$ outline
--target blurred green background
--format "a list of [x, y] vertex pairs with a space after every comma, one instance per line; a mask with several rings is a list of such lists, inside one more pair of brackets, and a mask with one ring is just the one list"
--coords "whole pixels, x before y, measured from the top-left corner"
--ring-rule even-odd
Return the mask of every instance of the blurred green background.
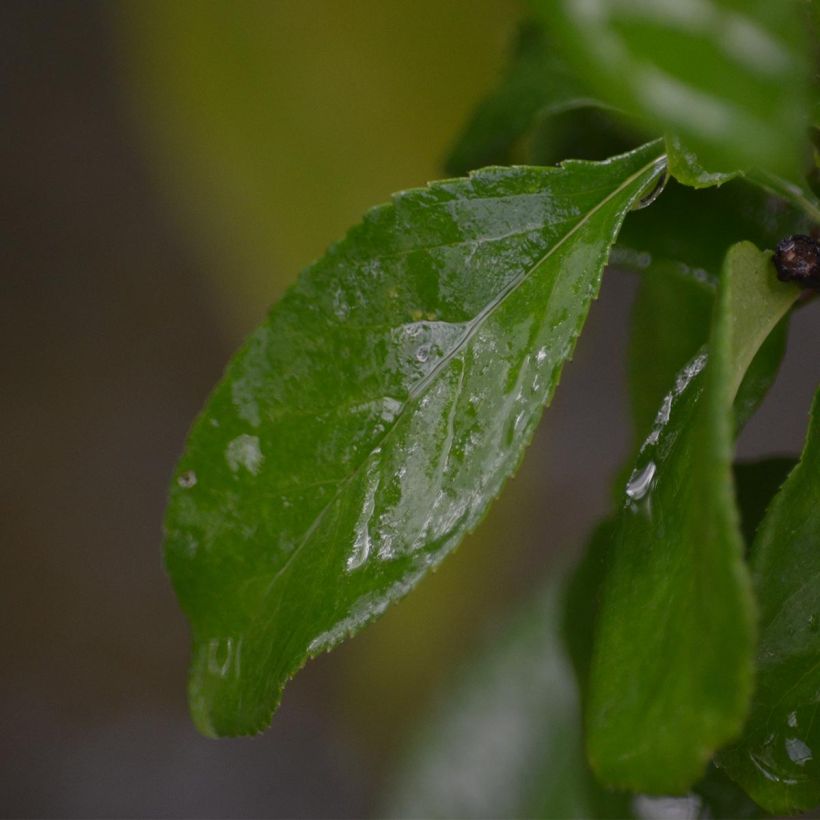
[[[634, 281], [626, 275], [609, 275], [565, 380], [519, 475], [483, 525], [433, 577], [356, 639], [310, 665], [292, 682], [271, 729], [259, 739], [216, 742], [199, 737], [188, 720], [184, 692], [189, 637], [159, 560], [165, 487], [191, 421], [234, 348], [299, 271], [391, 192], [441, 176], [443, 158], [472, 107], [494, 82], [523, 6], [512, 0], [278, 0], [271, 2], [50, 2], [7, 0], [0, 7], [0, 99], [4, 116], [0, 135], [3, 385], [0, 413], [5, 469], [0, 480], [4, 541], [0, 568], [4, 670], [0, 683], [0, 810], [7, 816], [361, 816], [370, 813], [415, 721], [476, 642], [494, 630], [501, 614], [560, 562], [571, 560], [595, 519], [607, 510], [611, 477], [628, 450], [624, 350]], [[790, 357], [766, 407], [743, 434], [745, 453], [798, 450], [812, 386], [803, 376], [799, 355]], [[817, 350], [817, 332], [797, 316], [791, 342], [799, 350]]]

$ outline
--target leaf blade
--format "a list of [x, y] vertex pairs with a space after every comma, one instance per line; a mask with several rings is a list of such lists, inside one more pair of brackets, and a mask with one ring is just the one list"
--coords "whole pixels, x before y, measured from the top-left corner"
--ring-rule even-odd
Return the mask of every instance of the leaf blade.
[[703, 356], [696, 358], [664, 402], [627, 487], [627, 498], [620, 513], [598, 621], [587, 712], [588, 750], [593, 767], [606, 783], [652, 793], [681, 793], [698, 778], [714, 750], [740, 732], [750, 696], [754, 630], [750, 587], [742, 558], [742, 538], [732, 495], [731, 460], [733, 441], [731, 410], [733, 397], [753, 355], [796, 297], [795, 289], [781, 288], [772, 273], [768, 258], [749, 243], [739, 243], [728, 253], [710, 342], [708, 367]]
[[604, 163], [569, 163], [560, 169], [497, 168], [397, 196], [391, 205], [377, 209], [300, 278], [236, 357], [191, 433], [174, 481], [166, 521], [166, 562], [195, 638], [189, 694], [194, 720], [206, 734], [248, 734], [266, 727], [286, 681], [308, 659], [355, 632], [405, 593], [474, 526], [517, 465], [596, 294], [607, 253], [626, 211], [662, 168], [661, 148], [656, 143]]
[[749, 720], [740, 741], [719, 753], [718, 762], [758, 802], [773, 814], [788, 814], [813, 808], [820, 802], [820, 769], [813, 755], [820, 741], [820, 727], [816, 726], [817, 692], [820, 687], [817, 603], [820, 599], [818, 552], [820, 540], [820, 393], [816, 395], [812, 409], [810, 425], [803, 454], [768, 508], [752, 545], [752, 574], [760, 611], [760, 642], [757, 655], [758, 682]]

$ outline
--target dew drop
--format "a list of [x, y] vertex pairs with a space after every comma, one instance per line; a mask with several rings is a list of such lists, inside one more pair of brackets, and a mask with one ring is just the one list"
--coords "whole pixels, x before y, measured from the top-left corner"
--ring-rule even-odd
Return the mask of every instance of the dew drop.
[[809, 746], [799, 738], [786, 738], [785, 743], [786, 753], [792, 762], [801, 767], [813, 759], [813, 753]]
[[235, 473], [242, 467], [255, 476], [258, 472], [264, 460], [258, 437], [245, 434], [243, 434], [230, 441], [225, 450], [225, 457], [231, 471]]
[[629, 498], [636, 501], [645, 497], [651, 486], [656, 470], [656, 466], [654, 462], [650, 461], [641, 469], [636, 468], [631, 475], [626, 487], [626, 493]]
[[238, 653], [236, 659], [234, 657], [235, 646], [233, 638], [214, 638], [209, 642], [208, 649], [208, 668], [211, 673], [221, 678], [225, 678], [236, 660], [238, 673]]
[[415, 356], [416, 360], [420, 363], [424, 363], [428, 360], [430, 353], [430, 346], [426, 344], [420, 346], [416, 351]]
[[190, 488], [196, 485], [197, 481], [197, 477], [195, 471], [189, 470], [180, 474], [177, 479], [178, 485], [183, 488]]
[[649, 206], [658, 198], [665, 189], [668, 179], [668, 173], [664, 172], [643, 191], [640, 197], [632, 207], [632, 210], [638, 210]]

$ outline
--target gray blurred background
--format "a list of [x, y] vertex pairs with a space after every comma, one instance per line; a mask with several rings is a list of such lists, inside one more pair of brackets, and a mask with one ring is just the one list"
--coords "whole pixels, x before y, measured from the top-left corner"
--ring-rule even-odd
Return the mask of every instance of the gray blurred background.
[[[291, 683], [271, 729], [258, 739], [213, 741], [198, 736], [188, 718], [184, 692], [189, 637], [161, 564], [161, 522], [167, 481], [189, 425], [234, 348], [298, 272], [369, 208], [397, 190], [441, 176], [441, 160], [469, 110], [493, 82], [521, 8], [512, 0], [279, 0], [275, 2], [45, 2], [6, 0], [0, 5], [0, 331], [3, 343], [0, 430], [2, 669], [0, 680], [0, 811], [5, 816], [343, 817], [368, 815], [414, 721], [457, 664], [506, 609], [559, 563], [572, 560], [593, 522], [609, 508], [610, 481], [629, 449], [624, 360], [627, 320], [636, 281], [612, 270], [564, 381], [520, 473], [477, 533], [411, 596], [353, 641], [310, 665]], [[815, 304], [796, 316], [786, 363], [767, 403], [742, 436], [744, 455], [798, 452], [818, 370], [818, 310]]]

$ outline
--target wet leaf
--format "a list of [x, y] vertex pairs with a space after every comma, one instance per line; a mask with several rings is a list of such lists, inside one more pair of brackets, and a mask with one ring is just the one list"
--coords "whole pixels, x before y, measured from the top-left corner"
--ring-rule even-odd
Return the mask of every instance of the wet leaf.
[[737, 176], [738, 171], [717, 171], [704, 168], [701, 160], [693, 151], [683, 144], [680, 138], [674, 133], [666, 136], [666, 145], [669, 173], [682, 184], [698, 189], [721, 185]]
[[[593, 777], [583, 756], [580, 713], [576, 681], [561, 639], [568, 625], [561, 612], [571, 612], [584, 620], [590, 608], [579, 596], [571, 607], [562, 574], [557, 574], [522, 607], [493, 630], [490, 640], [462, 668], [423, 719], [389, 784], [383, 805], [377, 813], [379, 817], [446, 818], [493, 818], [500, 817], [579, 818], [632, 817], [660, 820], [686, 817], [727, 818], [758, 817], [760, 811], [725, 774], [712, 768], [694, 790], [682, 798], [654, 799], [607, 791]], [[582, 625], [574, 634], [586, 632]], [[594, 536], [599, 540], [605, 527]], [[574, 582], [576, 593], [582, 588]]]
[[630, 392], [636, 440], [641, 443], [650, 432], [662, 400], [674, 383], [676, 374], [697, 352], [707, 339], [715, 291], [714, 282], [704, 275], [698, 276], [687, 266], [661, 259], [651, 264], [642, 275], [632, 313], [628, 362]]
[[[634, 427], [639, 444], [648, 435], [661, 401], [673, 384], [677, 373], [707, 340], [714, 293], [727, 247], [745, 238], [762, 247], [774, 248], [785, 235], [809, 231], [809, 225], [802, 213], [744, 181], [738, 179], [719, 189], [696, 191], [671, 181], [655, 204], [633, 215], [626, 223], [610, 259], [613, 265], [638, 272], [641, 276], [632, 314], [628, 367]], [[787, 327], [784, 323], [759, 351], [734, 403], [739, 428], [751, 415], [776, 375], [784, 351]]]
[[762, 167], [796, 179], [800, 177], [807, 122], [809, 88], [808, 40], [798, 0], [676, 0], [672, 2], [635, 2], [631, 0], [593, 0], [589, 2], [537, 0], [545, 22], [552, 25], [567, 58], [597, 97], [616, 107], [644, 116], [650, 128], [677, 135], [699, 156], [705, 168], [723, 170]]
[[820, 393], [815, 398], [806, 445], [800, 461], [773, 500], [757, 532], [751, 551], [752, 578], [758, 602], [760, 639], [757, 657], [757, 682], [750, 716], [741, 740], [719, 754], [718, 761], [763, 807], [776, 814], [790, 814], [820, 805], [820, 723], [817, 719], [820, 687]]
[[200, 729], [209, 734], [249, 734], [267, 726], [286, 680], [307, 660], [351, 635], [408, 591], [472, 529], [518, 464], [598, 290], [602, 268], [623, 216], [662, 170], [660, 147], [654, 144], [604, 163], [572, 162], [560, 168], [494, 168], [395, 196], [392, 204], [375, 210], [301, 277], [235, 357], [191, 433], [173, 483], [166, 521], [166, 560], [177, 594], [192, 626], [194, 645], [189, 695], [193, 715]]
[[593, 654], [587, 710], [588, 753], [594, 768], [606, 783], [649, 793], [682, 793], [698, 779], [714, 751], [740, 732], [751, 692], [754, 629], [750, 588], [743, 561], [743, 544], [733, 498], [731, 467], [733, 443], [732, 400], [756, 351], [796, 298], [797, 290], [778, 283], [768, 257], [746, 242], [730, 248], [724, 268], [709, 345], [709, 364], [703, 354], [693, 359], [662, 403], [655, 424], [640, 453], [617, 520]]

